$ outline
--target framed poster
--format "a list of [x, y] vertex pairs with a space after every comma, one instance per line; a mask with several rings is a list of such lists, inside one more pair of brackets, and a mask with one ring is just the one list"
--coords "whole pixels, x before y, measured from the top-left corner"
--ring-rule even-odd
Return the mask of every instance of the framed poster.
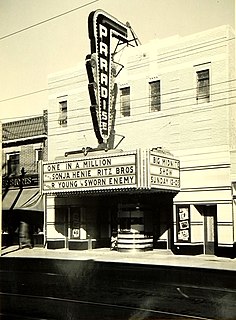
[[183, 205], [176, 207], [176, 238], [177, 242], [189, 242], [191, 241], [190, 222], [190, 206], [188, 205], [185, 206]]

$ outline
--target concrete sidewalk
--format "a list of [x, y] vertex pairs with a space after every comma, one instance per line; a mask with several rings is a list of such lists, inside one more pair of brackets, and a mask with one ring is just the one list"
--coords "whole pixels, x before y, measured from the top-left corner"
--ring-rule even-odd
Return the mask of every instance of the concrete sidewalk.
[[108, 248], [88, 250], [79, 251], [64, 249], [57, 249], [55, 250], [38, 247], [31, 249], [27, 248], [19, 249], [18, 246], [13, 246], [2, 249], [2, 258], [7, 257], [37, 258], [59, 259], [78, 260], [89, 260], [109, 262], [126, 263], [149, 264], [149, 265], [186, 267], [216, 269], [229, 270], [236, 271], [236, 259], [234, 259], [205, 255], [190, 256], [182, 255], [175, 255], [171, 252], [167, 250], [156, 250], [144, 252], [122, 252], [112, 251]]

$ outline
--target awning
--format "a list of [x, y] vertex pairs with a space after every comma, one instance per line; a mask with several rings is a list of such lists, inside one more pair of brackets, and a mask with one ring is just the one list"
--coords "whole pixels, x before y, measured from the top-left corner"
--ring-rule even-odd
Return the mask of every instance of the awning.
[[14, 205], [14, 203], [16, 203], [18, 195], [19, 197], [20, 195], [20, 191], [19, 189], [17, 190], [8, 190], [6, 194], [3, 194], [2, 203], [2, 210], [8, 210], [13, 209]]
[[14, 190], [9, 190], [3, 198], [2, 203], [2, 210], [18, 210], [37, 211], [44, 211], [43, 204], [43, 199], [41, 194], [40, 193], [39, 188], [26, 188], [28, 189]]

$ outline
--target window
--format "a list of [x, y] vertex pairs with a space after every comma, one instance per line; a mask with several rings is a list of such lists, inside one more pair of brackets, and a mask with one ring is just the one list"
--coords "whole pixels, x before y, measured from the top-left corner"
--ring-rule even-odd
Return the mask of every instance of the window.
[[156, 111], [160, 111], [161, 107], [161, 102], [160, 85], [160, 80], [158, 80], [149, 83], [149, 90], [150, 104], [150, 108], [151, 112]]
[[7, 154], [7, 164], [8, 176], [20, 175], [20, 154], [18, 153], [13, 153], [11, 154]]
[[198, 103], [203, 102], [209, 102], [210, 100], [210, 88], [209, 73], [209, 69], [207, 69], [205, 70], [197, 71], [197, 94], [196, 99]]
[[125, 117], [130, 116], [130, 87], [120, 88], [120, 94], [121, 110], [121, 115]]
[[39, 160], [43, 160], [43, 152], [42, 148], [38, 148], [40, 149], [35, 149], [35, 156], [36, 162], [41, 161]]
[[39, 163], [40, 160], [43, 160], [43, 152], [42, 148], [38, 148], [40, 149], [35, 149], [35, 170], [38, 171]]
[[60, 125], [63, 126], [67, 126], [67, 100], [64, 100], [59, 102], [59, 118], [58, 120]]

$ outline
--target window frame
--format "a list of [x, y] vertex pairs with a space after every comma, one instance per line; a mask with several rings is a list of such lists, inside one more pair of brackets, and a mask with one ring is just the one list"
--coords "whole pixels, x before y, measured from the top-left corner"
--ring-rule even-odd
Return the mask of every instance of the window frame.
[[59, 108], [59, 115], [58, 122], [61, 127], [65, 127], [67, 126], [68, 118], [68, 101], [67, 97], [63, 97], [58, 100]]
[[[16, 152], [12, 152], [6, 153], [7, 172], [7, 176], [16, 176], [20, 175], [20, 152], [18, 151]], [[11, 163], [11, 162], [10, 158], [14, 156], [18, 156], [18, 163], [16, 164]], [[15, 165], [15, 169], [12, 170], [13, 165]], [[11, 167], [11, 170], [8, 169]]]
[[[161, 111], [161, 83], [160, 79], [154, 79], [156, 80], [149, 81], [149, 104], [150, 112], [154, 112]], [[158, 84], [158, 92], [155, 96], [155, 94], [152, 94], [153, 84]]]
[[[211, 94], [210, 91], [210, 68], [207, 66], [201, 68], [196, 69], [196, 100], [197, 104], [204, 103], [209, 103]], [[204, 73], [206, 73], [207, 71], [207, 76], [205, 75], [204, 77]]]
[[[35, 155], [35, 170], [37, 170], [38, 172], [39, 167], [39, 163], [42, 159], [43, 161], [43, 148], [41, 147], [37, 147], [39, 148], [34, 149]], [[41, 156], [38, 155], [41, 154]]]
[[[131, 114], [131, 108], [130, 91], [130, 86], [126, 85], [128, 86], [121, 87], [120, 90], [120, 110], [121, 116], [125, 117], [129, 117]], [[126, 89], [129, 92], [125, 94], [124, 94], [125, 92]]]

